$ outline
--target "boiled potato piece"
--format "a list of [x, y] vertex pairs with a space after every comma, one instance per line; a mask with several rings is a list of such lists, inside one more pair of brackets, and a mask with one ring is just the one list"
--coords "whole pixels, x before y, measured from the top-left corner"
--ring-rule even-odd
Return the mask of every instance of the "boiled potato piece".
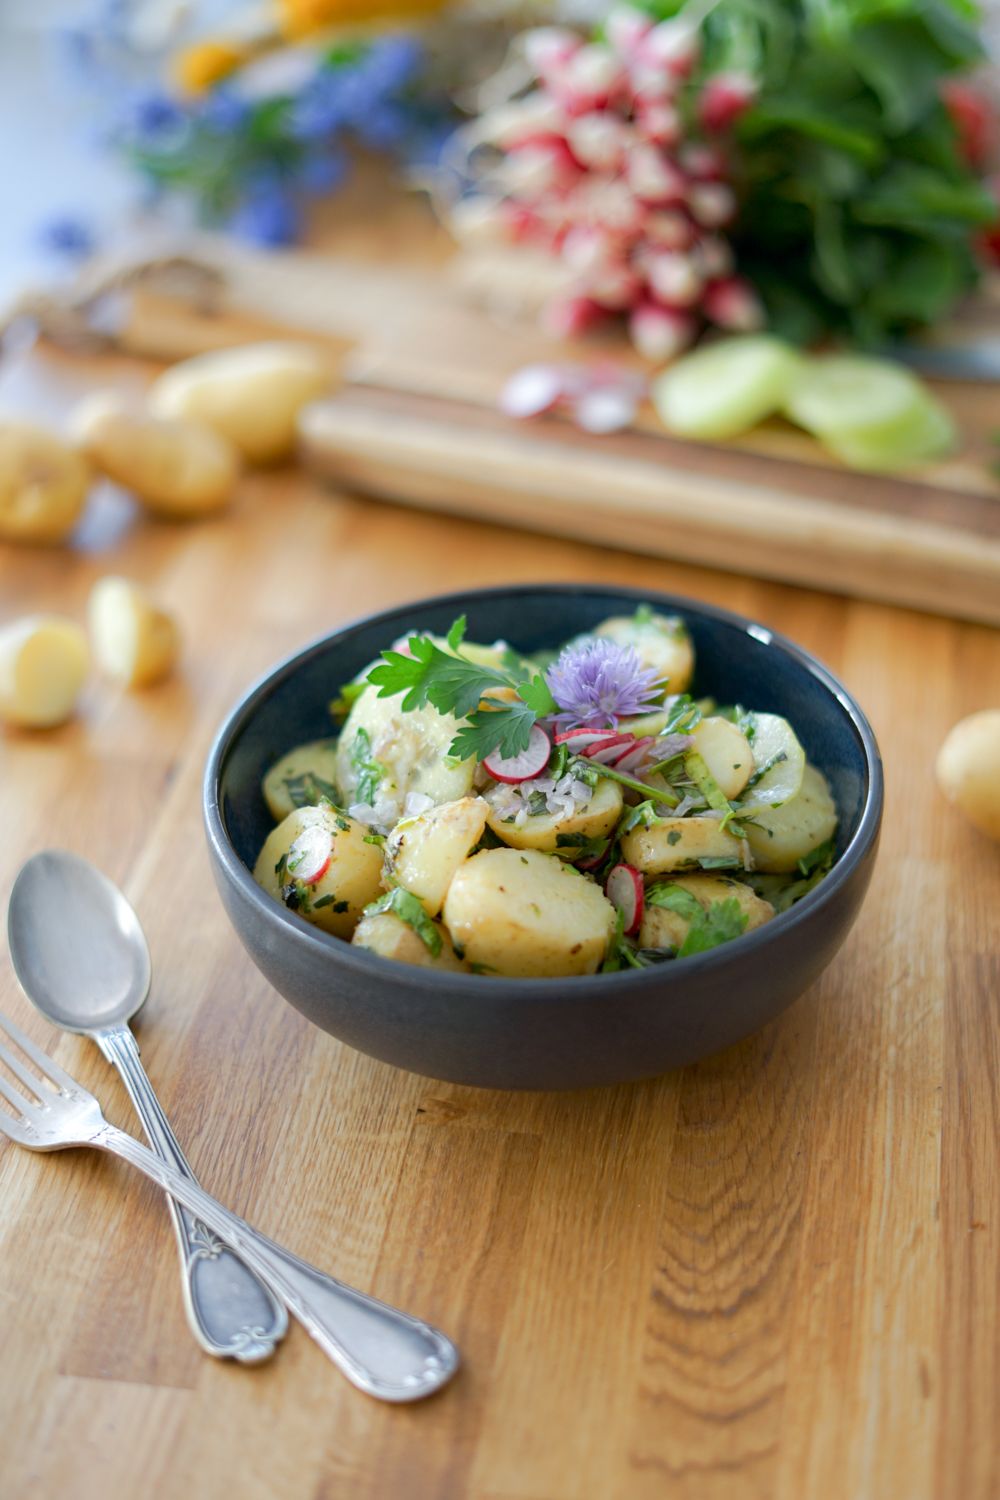
[[597, 972], [616, 921], [616, 911], [596, 884], [565, 862], [534, 850], [499, 849], [484, 851], [461, 865], [451, 882], [444, 904], [443, 919], [457, 948], [474, 967], [510, 977], [568, 976]]
[[[319, 806], [296, 809], [272, 831], [261, 850], [253, 875], [265, 892], [320, 928], [336, 936], [349, 939], [363, 912], [364, 907], [381, 896], [382, 855], [379, 846], [364, 842], [368, 828], [334, 809]], [[296, 859], [291, 848], [308, 833], [312, 841], [330, 836], [329, 861], [316, 878], [305, 883], [287, 868]]]
[[561, 857], [571, 860], [579, 856], [580, 850], [570, 845], [559, 846], [559, 837], [582, 834], [586, 839], [602, 838], [611, 833], [618, 821], [623, 807], [622, 789], [619, 783], [603, 777], [598, 782], [590, 803], [580, 804], [580, 810], [568, 816], [544, 813], [529, 817], [522, 827], [517, 827], [513, 821], [504, 821], [499, 812], [489, 808], [488, 824], [507, 845], [517, 849], [532, 849], [559, 853]]
[[1000, 710], [985, 710], [959, 721], [948, 734], [937, 757], [935, 768], [937, 780], [945, 796], [980, 830], [993, 838], [1000, 839]]
[[694, 668], [694, 647], [686, 627], [680, 617], [668, 617], [650, 611], [646, 615], [639, 611], [636, 616], [610, 617], [595, 628], [594, 635], [611, 640], [620, 645], [633, 646], [638, 653], [643, 670], [656, 669], [660, 675], [659, 686], [671, 694], [683, 693], [690, 684]]
[[[441, 714], [430, 705], [407, 713], [402, 712], [403, 693], [381, 698], [375, 685], [369, 685], [354, 703], [341, 735], [338, 749], [336, 782], [347, 805], [385, 797], [397, 801], [401, 812], [407, 792], [419, 792], [431, 797], [436, 805], [457, 801], [471, 793], [475, 762], [474, 757], [450, 766], [445, 762], [461, 721], [449, 714]], [[359, 781], [367, 776], [373, 796], [358, 796]], [[373, 765], [377, 768], [369, 774], [364, 767]]]
[[74, 415], [73, 426], [81, 447], [102, 473], [131, 491], [154, 512], [173, 519], [186, 519], [218, 511], [229, 503], [241, 469], [240, 453], [232, 441], [205, 424], [187, 420], [162, 420], [128, 413], [112, 394], [98, 393], [81, 403]]
[[[746, 883], [735, 879], [705, 874], [677, 875], [673, 882], [696, 898], [706, 913], [714, 903], [734, 898], [748, 919], [745, 933], [753, 930], [774, 917], [775, 911], [772, 905], [758, 896]], [[655, 905], [646, 905], [639, 935], [639, 946], [653, 948], [673, 947], [679, 949], [688, 933], [690, 922], [678, 913]]]
[[278, 822], [298, 807], [317, 804], [320, 796], [325, 796], [333, 803], [339, 805], [340, 800], [335, 778], [336, 770], [337, 740], [324, 739], [306, 743], [297, 747], [278, 760], [264, 778], [262, 784], [262, 792], [272, 815]]
[[442, 939], [440, 951], [435, 957], [416, 932], [393, 912], [384, 912], [361, 920], [355, 929], [351, 941], [353, 945], [363, 947], [384, 957], [419, 966], [456, 972], [471, 972], [470, 964], [455, 953], [449, 933], [439, 921], [433, 924]]
[[816, 768], [807, 763], [804, 769], [800, 791], [792, 800], [779, 806], [765, 807], [753, 812], [753, 821], [746, 824], [746, 832], [757, 870], [767, 873], [785, 873], [795, 870], [799, 860], [832, 836], [836, 829], [838, 818], [837, 810], [823, 774]]
[[35, 615], [15, 620], [0, 630], [0, 718], [8, 723], [28, 727], [45, 728], [63, 723], [72, 715], [89, 671], [90, 660], [85, 633], [75, 622], [56, 616]]
[[748, 716], [754, 727], [752, 743], [759, 779], [753, 780], [744, 799], [746, 806], [777, 806], [797, 796], [801, 786], [805, 762], [805, 752], [789, 722], [781, 716], [765, 713], [753, 713]]
[[703, 858], [741, 857], [741, 842], [727, 829], [722, 829], [720, 820], [694, 816], [677, 819], [665, 818], [647, 826], [639, 825], [620, 840], [623, 859], [646, 874], [653, 875], [694, 866]]
[[91, 646], [96, 664], [107, 675], [127, 687], [143, 687], [162, 679], [172, 670], [179, 652], [180, 635], [173, 617], [157, 607], [145, 591], [126, 579], [109, 574], [94, 585], [88, 598], [87, 613]]
[[0, 539], [23, 542], [53, 543], [63, 540], [73, 528], [82, 512], [91, 478], [91, 469], [85, 458], [52, 434], [29, 423], [12, 421], [0, 423]]
[[700, 754], [713, 778], [726, 798], [733, 799], [743, 790], [755, 768], [755, 759], [748, 740], [733, 723], [721, 717], [706, 717], [700, 722], [693, 732], [695, 754]]
[[200, 355], [177, 364], [160, 376], [150, 389], [148, 403], [152, 416], [166, 420], [184, 419], [205, 424], [236, 445], [250, 462], [260, 464], [276, 462], [291, 455], [296, 439], [296, 418], [300, 408], [323, 393], [331, 383], [331, 370], [322, 353], [310, 345], [286, 342], [268, 342]]
[[434, 917], [441, 910], [448, 887], [455, 873], [481, 838], [490, 808], [481, 797], [470, 797], [433, 808], [414, 819], [406, 819], [394, 829], [387, 842], [386, 849], [391, 870], [397, 882], [420, 900], [429, 916]]

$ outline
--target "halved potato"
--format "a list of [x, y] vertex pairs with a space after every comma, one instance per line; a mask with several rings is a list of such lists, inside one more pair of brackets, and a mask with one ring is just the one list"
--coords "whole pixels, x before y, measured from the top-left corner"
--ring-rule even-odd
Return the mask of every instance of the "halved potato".
[[238, 450], [230, 440], [207, 425], [185, 419], [163, 420], [128, 412], [110, 395], [97, 393], [81, 402], [72, 422], [82, 448], [101, 471], [117, 483], [134, 492], [151, 510], [173, 519], [186, 519], [218, 511], [229, 503], [242, 466]]
[[755, 759], [748, 740], [733, 723], [726, 719], [712, 716], [702, 719], [693, 732], [694, 751], [701, 756], [713, 778], [726, 798], [733, 799], [743, 790], [755, 768]]
[[462, 864], [452, 880], [444, 904], [444, 921], [456, 946], [474, 967], [510, 977], [562, 976], [595, 973], [602, 962], [616, 919], [615, 909], [594, 882], [563, 861], [535, 850], [496, 849], [483, 852]]
[[475, 758], [449, 764], [449, 750], [460, 723], [452, 714], [441, 714], [431, 706], [403, 713], [404, 692], [381, 699], [376, 686], [369, 685], [355, 701], [340, 737], [337, 755], [336, 782], [347, 804], [368, 800], [358, 795], [359, 779], [365, 775], [365, 765], [374, 766], [375, 795], [395, 799], [401, 810], [407, 792], [419, 792], [431, 797], [436, 806], [458, 800], [471, 793]]
[[[266, 893], [295, 911], [306, 920], [339, 937], [349, 939], [363, 912], [363, 908], [381, 895], [382, 854], [379, 845], [364, 842], [368, 828], [331, 808], [319, 806], [296, 809], [271, 832], [262, 849], [254, 870], [254, 878]], [[329, 863], [316, 880], [305, 883], [287, 869], [290, 848], [308, 830], [318, 829], [330, 836]]]
[[262, 792], [273, 817], [278, 821], [286, 817], [297, 807], [316, 804], [322, 794], [332, 802], [339, 803], [339, 795], [336, 783], [337, 740], [324, 739], [306, 743], [297, 747], [278, 760], [263, 779]]
[[622, 858], [646, 874], [652, 875], [697, 866], [700, 859], [711, 858], [741, 857], [741, 842], [727, 829], [721, 828], [721, 820], [694, 816], [676, 819], [666, 818], [646, 826], [640, 825], [621, 838]]
[[455, 953], [449, 933], [439, 921], [433, 924], [442, 941], [439, 953], [434, 956], [416, 932], [393, 912], [386, 912], [361, 919], [351, 938], [352, 944], [403, 963], [456, 972], [471, 972], [470, 964]]
[[765, 713], [753, 713], [750, 717], [754, 725], [752, 742], [755, 761], [761, 777], [751, 785], [744, 799], [748, 806], [777, 806], [792, 799], [800, 790], [805, 762], [805, 753], [789, 722], [781, 716]]
[[753, 821], [746, 824], [747, 838], [753, 852], [756, 869], [766, 873], [783, 873], [793, 871], [800, 860], [834, 834], [838, 820], [837, 810], [824, 775], [817, 768], [807, 763], [803, 772], [800, 791], [793, 799], [778, 806], [765, 807], [753, 813]]
[[92, 471], [85, 458], [54, 435], [27, 422], [5, 421], [0, 424], [0, 539], [22, 542], [52, 543], [63, 540], [75, 525], [84, 507]]
[[516, 849], [533, 849], [548, 852], [558, 852], [562, 858], [571, 859], [580, 852], [567, 845], [560, 847], [558, 841], [561, 836], [580, 835], [588, 839], [605, 837], [613, 830], [621, 814], [623, 805], [621, 784], [603, 776], [598, 782], [590, 802], [580, 805], [580, 810], [568, 816], [544, 813], [529, 817], [522, 827], [517, 827], [513, 821], [504, 821], [496, 810], [490, 809], [487, 821], [492, 830], [509, 846]]
[[420, 900], [429, 916], [434, 917], [441, 910], [448, 887], [455, 873], [481, 838], [489, 810], [488, 804], [480, 797], [466, 798], [431, 809], [414, 819], [405, 819], [390, 835], [386, 847], [389, 864], [396, 881]]
[[0, 719], [12, 724], [35, 728], [47, 728], [63, 723], [72, 715], [89, 671], [90, 659], [85, 633], [74, 621], [56, 616], [33, 615], [13, 621], [0, 630]]
[[694, 668], [694, 650], [691, 638], [682, 619], [650, 612], [647, 617], [625, 616], [608, 618], [595, 628], [594, 635], [636, 648], [643, 670], [656, 669], [659, 674], [659, 687], [671, 694], [685, 692], [690, 683]]
[[[744, 932], [749, 932], [774, 917], [775, 911], [772, 905], [760, 897], [744, 882], [723, 876], [703, 874], [677, 875], [673, 883], [690, 893], [707, 913], [714, 903], [734, 898], [748, 919]], [[676, 949], [682, 945], [690, 927], [690, 921], [676, 912], [654, 905], [646, 905], [640, 930], [639, 941], [641, 947], [659, 948], [671, 946]]]
[[92, 651], [98, 667], [109, 677], [127, 687], [147, 686], [165, 677], [174, 666], [180, 647], [179, 631], [172, 616], [156, 606], [146, 591], [125, 578], [109, 575], [95, 582], [88, 599], [87, 614]]

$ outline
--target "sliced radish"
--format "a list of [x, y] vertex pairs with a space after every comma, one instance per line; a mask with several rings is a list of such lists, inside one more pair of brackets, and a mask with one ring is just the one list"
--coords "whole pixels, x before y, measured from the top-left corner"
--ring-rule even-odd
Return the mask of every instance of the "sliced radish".
[[528, 748], [516, 756], [503, 758], [496, 750], [484, 759], [483, 764], [488, 773], [497, 781], [509, 784], [519, 783], [539, 776], [547, 766], [551, 752], [551, 742], [539, 725], [535, 724], [531, 729]]
[[556, 734], [554, 740], [555, 745], [566, 744], [571, 753], [582, 753], [589, 747], [596, 744], [603, 744], [610, 738], [616, 738], [616, 731], [609, 730], [595, 731], [590, 731], [577, 728], [564, 732]]
[[333, 834], [323, 826], [310, 826], [290, 845], [286, 863], [287, 872], [296, 880], [308, 885], [316, 883], [326, 871], [331, 861], [333, 848]]
[[635, 735], [630, 733], [614, 733], [598, 744], [589, 747], [583, 751], [585, 757], [600, 764], [610, 764], [614, 762], [635, 744]]
[[617, 864], [609, 873], [605, 887], [607, 898], [615, 907], [624, 910], [623, 931], [625, 935], [635, 935], [641, 926], [644, 904], [644, 891], [642, 874], [629, 864]]
[[625, 773], [629, 773], [638, 768], [650, 747], [655, 743], [655, 737], [647, 736], [640, 739], [613, 763], [615, 769]]

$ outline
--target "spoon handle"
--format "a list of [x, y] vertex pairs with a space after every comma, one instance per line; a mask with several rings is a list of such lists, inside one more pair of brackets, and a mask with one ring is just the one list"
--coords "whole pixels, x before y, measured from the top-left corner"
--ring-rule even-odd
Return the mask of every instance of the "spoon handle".
[[[255, 1272], [199, 1219], [168, 1194], [167, 1200], [179, 1250], [183, 1299], [188, 1321], [195, 1339], [208, 1354], [251, 1364], [267, 1359], [288, 1330], [288, 1317], [284, 1306]], [[140, 1062], [138, 1046], [130, 1029], [124, 1026], [93, 1033], [106, 1059], [117, 1068], [152, 1147], [159, 1157], [192, 1183], [197, 1182]]]

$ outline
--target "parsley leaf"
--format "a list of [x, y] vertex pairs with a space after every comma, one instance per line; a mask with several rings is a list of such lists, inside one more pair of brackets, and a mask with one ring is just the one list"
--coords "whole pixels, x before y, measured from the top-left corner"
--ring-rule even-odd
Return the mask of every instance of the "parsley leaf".
[[467, 620], [463, 613], [452, 625], [447, 636], [447, 641], [449, 648], [453, 651], [457, 651], [465, 635]]
[[367, 685], [367, 678], [344, 685], [340, 690], [339, 696], [329, 704], [329, 711], [333, 716], [342, 720], [346, 718], [357, 699], [363, 692]]
[[469, 714], [467, 725], [461, 726], [450, 747], [451, 752], [464, 758], [475, 755], [480, 761], [498, 749], [504, 759], [523, 753], [528, 747], [531, 730], [536, 718], [535, 711], [526, 704], [515, 702], [496, 710], [483, 709]]
[[383, 765], [372, 756], [370, 737], [365, 729], [359, 728], [352, 743], [350, 751], [350, 759], [358, 774], [358, 782], [356, 792], [358, 802], [371, 805], [374, 801], [380, 781], [385, 773]]
[[707, 914], [702, 913], [700, 922], [693, 922], [678, 953], [679, 958], [706, 951], [742, 935], [748, 922], [748, 915], [742, 912], [735, 897], [730, 897], [723, 901], [713, 903]]
[[438, 957], [442, 944], [441, 934], [427, 915], [423, 905], [412, 893], [397, 885], [376, 901], [363, 908], [365, 917], [374, 916], [388, 911], [393, 913], [413, 929], [424, 943], [432, 957]]
[[540, 674], [536, 674], [530, 681], [523, 681], [518, 686], [518, 692], [523, 701], [530, 706], [538, 717], [557, 712], [558, 706], [546, 682]]
[[409, 712], [425, 706], [428, 702], [441, 713], [452, 713], [460, 719], [476, 707], [485, 693], [499, 685], [507, 687], [512, 685], [509, 675], [493, 668], [480, 666], [441, 650], [427, 637], [413, 636], [407, 641], [411, 656], [392, 651], [383, 652], [384, 662], [371, 670], [368, 680], [379, 687], [379, 698], [406, 691], [402, 711]]

